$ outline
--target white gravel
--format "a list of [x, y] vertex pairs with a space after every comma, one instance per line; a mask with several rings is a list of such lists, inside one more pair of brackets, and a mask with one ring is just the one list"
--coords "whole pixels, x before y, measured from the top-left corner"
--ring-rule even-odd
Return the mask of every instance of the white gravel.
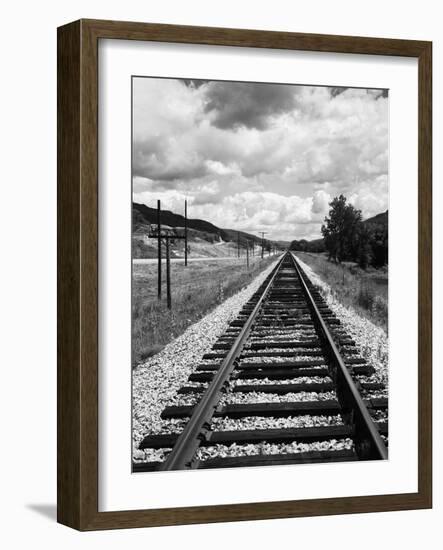
[[324, 360], [323, 356], [302, 355], [304, 353], [296, 348], [284, 348], [272, 347], [258, 350], [252, 349], [249, 347], [245, 347], [243, 351], [248, 354], [253, 353], [257, 357], [266, 356], [270, 353], [276, 353], [287, 354], [292, 353], [291, 360], [293, 362], [312, 360], [313, 361]]
[[184, 418], [170, 419], [162, 420], [161, 424], [160, 424], [154, 429], [151, 432], [152, 435], [165, 434], [177, 434], [181, 433], [189, 420], [189, 416]]
[[382, 410], [376, 410], [371, 412], [371, 417], [372, 417], [374, 421], [380, 422], [384, 422], [388, 421], [388, 415], [386, 411]]
[[200, 460], [206, 460], [212, 458], [262, 455], [289, 454], [302, 452], [353, 449], [353, 442], [350, 438], [336, 440], [332, 439], [327, 441], [308, 443], [298, 443], [295, 441], [288, 444], [273, 444], [267, 443], [240, 445], [235, 443], [229, 446], [223, 445], [218, 445], [199, 448], [196, 455]]
[[[267, 363], [271, 364], [274, 363], [276, 364], [289, 362], [294, 363], [298, 361], [316, 360], [317, 361], [324, 360], [324, 357], [319, 357], [307, 356], [303, 357], [294, 355], [285, 357], [261, 355], [256, 355], [249, 357], [240, 357], [240, 366], [242, 362], [247, 363]], [[328, 366], [325, 364], [323, 365], [313, 365], [304, 368], [324, 368]], [[303, 367], [299, 369], [302, 370]]]
[[205, 382], [204, 383], [200, 382], [187, 381], [186, 384], [187, 387], [190, 387], [198, 389], [205, 389], [208, 387], [209, 383]]
[[367, 378], [367, 381], [378, 382], [383, 382], [388, 388], [388, 337], [385, 331], [368, 320], [357, 314], [352, 308], [343, 306], [335, 297], [331, 287], [320, 278], [308, 265], [298, 258], [296, 258], [312, 283], [318, 287], [321, 294], [330, 308], [340, 320], [345, 331], [354, 339], [362, 357], [364, 357], [374, 368], [376, 372], [372, 376]]
[[236, 387], [240, 387], [244, 385], [283, 385], [292, 384], [296, 385], [299, 384], [322, 383], [331, 383], [332, 379], [328, 376], [324, 377], [316, 376], [311, 376], [307, 377], [302, 377], [283, 379], [272, 379], [266, 378], [260, 379], [256, 378], [246, 379], [239, 379], [235, 380], [234, 384]]
[[217, 365], [217, 366], [221, 365], [222, 360], [220, 358], [214, 359], [208, 358], [210, 359], [202, 359], [199, 363], [199, 364], [204, 365]]
[[140, 450], [135, 448], [133, 451], [133, 457], [134, 461], [139, 462], [160, 462], [164, 461], [172, 449], [171, 448], [151, 449]]
[[309, 329], [309, 331], [294, 330], [290, 330], [284, 331], [280, 329], [274, 330], [270, 333], [257, 332], [253, 331], [251, 334], [251, 342], [262, 341], [300, 341], [305, 340], [308, 335], [314, 337], [317, 335], [313, 329]]
[[362, 390], [362, 397], [365, 399], [373, 399], [388, 398], [388, 390], [384, 389], [385, 390]]
[[235, 392], [223, 395], [221, 396], [220, 404], [241, 404], [264, 403], [298, 402], [307, 401], [335, 400], [337, 399], [335, 391], [329, 392], [303, 392], [279, 394], [260, 392]]
[[259, 429], [277, 429], [298, 428], [322, 426], [343, 425], [343, 421], [341, 415], [333, 415], [333, 416], [319, 415], [315, 416], [307, 415], [291, 417], [269, 417], [257, 416], [245, 417], [240, 419], [225, 417], [215, 417], [212, 422], [211, 426], [211, 430], [218, 431], [229, 431]]
[[[275, 266], [278, 259], [257, 276], [253, 282], [223, 303], [202, 319], [190, 327], [179, 337], [169, 344], [159, 353], [144, 363], [134, 368], [132, 384], [133, 392], [132, 400], [133, 406], [133, 454], [134, 460], [149, 460], [154, 453], [149, 452], [142, 453], [136, 448], [145, 435], [161, 431], [164, 422], [160, 417], [162, 410], [173, 403], [176, 391], [186, 383], [188, 377], [202, 360], [202, 356], [209, 351], [211, 347], [227, 328], [230, 322], [236, 318], [243, 305], [251, 298]], [[163, 456], [158, 451], [155, 456]]]
[[191, 394], [177, 394], [171, 397], [169, 401], [167, 406], [194, 406], [199, 401], [201, 396], [200, 393], [193, 393]]

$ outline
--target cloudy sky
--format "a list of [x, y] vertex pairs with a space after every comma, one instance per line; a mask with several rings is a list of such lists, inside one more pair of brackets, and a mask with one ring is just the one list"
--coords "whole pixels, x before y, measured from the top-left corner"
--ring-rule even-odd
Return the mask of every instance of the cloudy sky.
[[377, 90], [211, 81], [189, 81], [173, 79], [133, 78], [133, 200], [155, 208], [157, 199], [162, 199], [162, 208], [182, 214], [184, 198], [188, 199], [188, 217], [205, 219], [220, 227], [244, 230], [250, 232], [267, 231], [270, 239], [317, 238], [331, 198], [342, 193], [368, 217], [388, 209], [388, 93]]

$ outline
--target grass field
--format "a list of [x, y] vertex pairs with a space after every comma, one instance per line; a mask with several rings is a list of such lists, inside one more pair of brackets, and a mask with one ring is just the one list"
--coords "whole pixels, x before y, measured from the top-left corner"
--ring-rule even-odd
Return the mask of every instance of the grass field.
[[215, 307], [247, 285], [266, 267], [276, 258], [271, 256], [263, 259], [252, 258], [249, 270], [246, 269], [245, 258], [220, 261], [214, 260], [191, 262], [185, 268], [182, 262], [171, 263], [172, 299], [172, 310], [167, 310], [166, 303], [165, 264], [162, 265], [163, 285], [163, 294], [161, 303], [157, 298], [157, 264], [133, 264], [133, 296], [132, 311], [133, 325], [132, 329], [133, 365], [137, 364], [158, 352], [168, 343], [180, 335], [191, 325], [208, 313]]
[[348, 262], [338, 264], [328, 261], [325, 254], [320, 254], [296, 252], [297, 256], [312, 268], [331, 288], [336, 297], [343, 305], [352, 307], [377, 325], [388, 331], [388, 273], [387, 266], [379, 269], [370, 268], [363, 270], [354, 263]]

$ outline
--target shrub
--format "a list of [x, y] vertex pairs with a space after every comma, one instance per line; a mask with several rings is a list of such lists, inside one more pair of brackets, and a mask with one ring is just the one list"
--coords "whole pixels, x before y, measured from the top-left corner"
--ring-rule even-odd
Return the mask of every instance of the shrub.
[[388, 316], [388, 302], [382, 296], [376, 295], [373, 300], [372, 305], [372, 312], [374, 316], [378, 319], [383, 320], [387, 320]]
[[375, 297], [373, 290], [365, 283], [363, 281], [360, 285], [359, 291], [357, 297], [357, 302], [359, 306], [367, 310], [371, 311]]

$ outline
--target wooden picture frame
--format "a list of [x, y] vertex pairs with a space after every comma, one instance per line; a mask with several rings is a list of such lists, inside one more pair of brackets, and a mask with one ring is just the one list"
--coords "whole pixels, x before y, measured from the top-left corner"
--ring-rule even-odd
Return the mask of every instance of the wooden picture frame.
[[[58, 28], [58, 522], [80, 530], [92, 530], [279, 518], [427, 508], [432, 507], [432, 405], [431, 401], [432, 243], [432, 152], [432, 42], [358, 37], [167, 25], [112, 21], [80, 20]], [[339, 53], [413, 57], [418, 59], [419, 118], [418, 122], [419, 244], [419, 303], [418, 450], [418, 492], [414, 493], [206, 506], [109, 512], [98, 512], [98, 188], [98, 43], [99, 39], [134, 40]]]

